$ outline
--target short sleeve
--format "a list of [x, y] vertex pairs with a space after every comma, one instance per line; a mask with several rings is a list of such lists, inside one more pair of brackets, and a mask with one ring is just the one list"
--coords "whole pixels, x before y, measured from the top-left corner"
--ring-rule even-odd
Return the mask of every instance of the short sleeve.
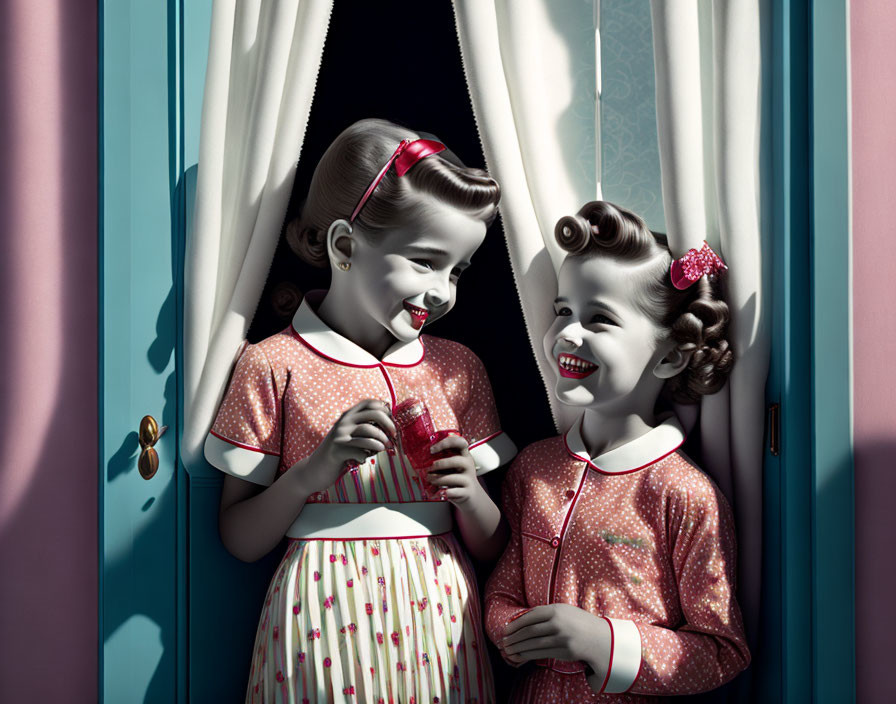
[[461, 432], [470, 444], [470, 451], [477, 468], [477, 474], [481, 475], [510, 462], [516, 454], [516, 446], [512, 441], [501, 429], [492, 389], [484, 365], [471, 351], [468, 362], [470, 383], [465, 405], [458, 418]]
[[205, 444], [205, 456], [210, 463], [225, 473], [265, 486], [272, 484], [279, 464], [281, 438], [280, 400], [274, 371], [266, 355], [257, 345], [248, 345], [238, 362]]

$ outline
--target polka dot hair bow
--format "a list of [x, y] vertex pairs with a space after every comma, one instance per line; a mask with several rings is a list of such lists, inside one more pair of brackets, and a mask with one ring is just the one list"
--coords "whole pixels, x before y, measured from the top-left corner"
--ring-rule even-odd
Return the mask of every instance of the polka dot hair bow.
[[670, 267], [670, 273], [673, 286], [679, 290], [683, 290], [689, 287], [698, 280], [705, 275], [714, 276], [718, 271], [727, 270], [728, 268], [718, 255], [714, 252], [708, 244], [704, 241], [703, 245], [699, 250], [692, 248], [683, 256], [673, 261]]

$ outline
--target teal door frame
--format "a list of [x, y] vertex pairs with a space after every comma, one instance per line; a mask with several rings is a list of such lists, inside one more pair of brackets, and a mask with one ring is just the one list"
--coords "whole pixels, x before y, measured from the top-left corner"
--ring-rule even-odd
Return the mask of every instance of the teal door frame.
[[[99, 555], [98, 691], [100, 701], [119, 703], [153, 701], [186, 702], [186, 687], [184, 569], [187, 563], [183, 525], [185, 487], [178, 459], [180, 414], [179, 340], [183, 226], [184, 117], [183, 74], [183, 0], [149, 3], [138, 0], [100, 0], [99, 5], [99, 248], [100, 292], [99, 373], [100, 382]], [[136, 432], [142, 415], [151, 415], [169, 429], [158, 441], [159, 470], [147, 481], [136, 471], [139, 449]]]
[[773, 3], [773, 147], [774, 335], [768, 401], [780, 404], [780, 455], [766, 455], [766, 508], [767, 584], [780, 586], [780, 590], [766, 589], [764, 623], [781, 623], [781, 642], [770, 642], [768, 651], [759, 654], [768, 675], [760, 688], [767, 701], [848, 703], [855, 701], [853, 442], [852, 437], [849, 127], [848, 0], [787, 0]]
[[808, 1], [789, 0], [772, 4], [772, 141], [773, 265], [772, 354], [767, 394], [769, 404], [780, 405], [780, 451], [774, 456], [766, 442], [764, 509], [764, 551], [763, 632], [779, 634], [779, 638], [759, 638], [768, 647], [755, 655], [763, 671], [759, 692], [763, 701], [800, 702], [811, 701], [812, 677], [811, 639], [812, 635], [811, 462], [809, 451], [811, 397], [809, 344], [811, 337], [809, 318], [810, 259], [808, 144], [809, 109], [807, 80], [809, 55]]
[[810, 125], [810, 196], [812, 304], [812, 379], [812, 469], [813, 641], [814, 701], [837, 704], [855, 701], [854, 479], [852, 417], [851, 217], [849, 50], [849, 0], [813, 0], [811, 6]]
[[[189, 635], [191, 616], [202, 609], [190, 609], [189, 574], [191, 478], [178, 458], [183, 415], [182, 370], [183, 253], [187, 220], [198, 157], [199, 127], [211, 22], [212, 0], [167, 0], [163, 3], [147, 3], [142, 0], [99, 0], [99, 185], [100, 345], [99, 372], [100, 384], [99, 559], [98, 686], [100, 700], [114, 703], [151, 701], [188, 702], [192, 696], [189, 676], [197, 663]], [[146, 482], [137, 474], [137, 426], [143, 414], [151, 414], [170, 428], [157, 445], [161, 465], [156, 476]], [[217, 663], [214, 650], [202, 654], [199, 670], [206, 679]], [[207, 532], [217, 537], [212, 519]]]
[[98, 476], [99, 502], [99, 698], [109, 702], [175, 701], [175, 684], [182, 664], [175, 647], [182, 617], [175, 590], [181, 543], [176, 521], [179, 486], [176, 431], [166, 432], [154, 446], [160, 460], [156, 475], [145, 481], [136, 470], [139, 453], [137, 430], [142, 416], [152, 415], [160, 426], [178, 427], [176, 347], [176, 280], [179, 269], [176, 239], [176, 185], [181, 165], [181, 143], [176, 114], [180, 82], [169, 71], [179, 60], [179, 24], [176, 4], [105, 0], [99, 3], [99, 225], [100, 317], [99, 346], [100, 466]]

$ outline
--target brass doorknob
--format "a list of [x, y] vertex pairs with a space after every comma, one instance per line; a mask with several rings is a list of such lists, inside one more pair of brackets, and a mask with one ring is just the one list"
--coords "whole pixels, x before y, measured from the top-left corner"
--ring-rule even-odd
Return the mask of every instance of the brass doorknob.
[[155, 419], [151, 415], [147, 415], [141, 420], [138, 433], [138, 439], [141, 449], [141, 453], [138, 460], [138, 469], [142, 477], [147, 480], [151, 479], [157, 471], [159, 466], [159, 460], [158, 453], [154, 447], [166, 430], [167, 426], [160, 427]]

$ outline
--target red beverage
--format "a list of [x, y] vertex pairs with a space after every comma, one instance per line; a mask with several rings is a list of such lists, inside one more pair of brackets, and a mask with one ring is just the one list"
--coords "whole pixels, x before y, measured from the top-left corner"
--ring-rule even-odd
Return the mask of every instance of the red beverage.
[[432, 445], [451, 435], [460, 435], [456, 430], [442, 430], [436, 431], [428, 409], [422, 401], [412, 398], [401, 402], [393, 411], [393, 417], [398, 431], [402, 449], [421, 479], [425, 482], [428, 468], [438, 459], [452, 456], [454, 452], [447, 450], [433, 454], [430, 450]]
[[400, 403], [393, 411], [393, 417], [398, 431], [402, 449], [415, 469], [422, 469], [432, 464], [432, 458], [429, 448], [435, 429], [429, 412], [424, 403], [417, 399], [411, 398]]

